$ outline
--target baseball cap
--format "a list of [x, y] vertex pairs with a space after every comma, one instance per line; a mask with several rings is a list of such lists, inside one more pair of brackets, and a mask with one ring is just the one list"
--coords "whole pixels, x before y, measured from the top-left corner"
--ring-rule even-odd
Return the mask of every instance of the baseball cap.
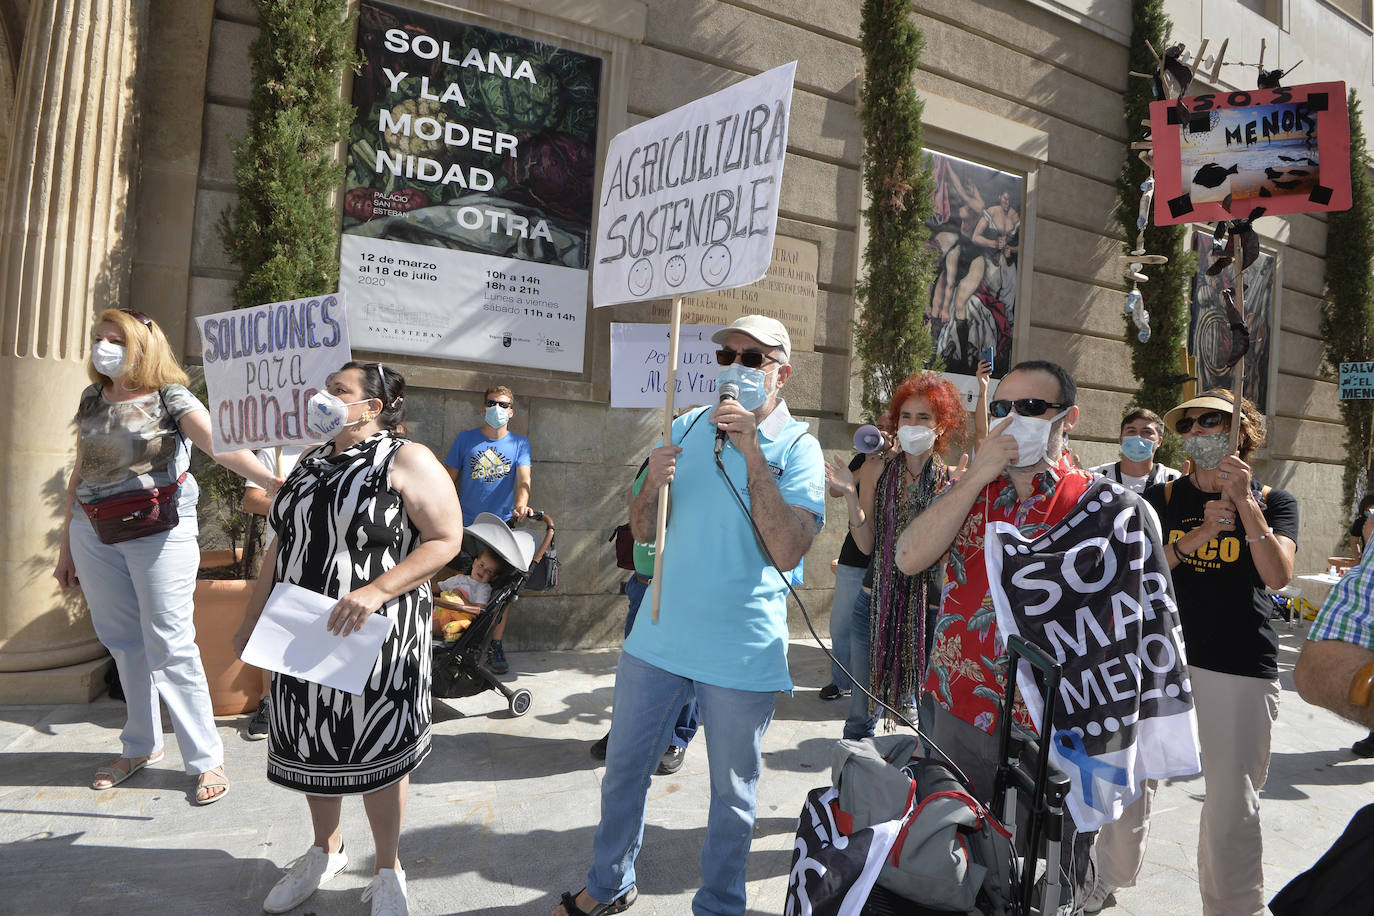
[[781, 349], [783, 354], [782, 363], [790, 362], [790, 336], [785, 326], [775, 319], [758, 315], [744, 315], [728, 326], [719, 330], [713, 334], [712, 341], [723, 345], [730, 334], [736, 332], [744, 333], [767, 347]]

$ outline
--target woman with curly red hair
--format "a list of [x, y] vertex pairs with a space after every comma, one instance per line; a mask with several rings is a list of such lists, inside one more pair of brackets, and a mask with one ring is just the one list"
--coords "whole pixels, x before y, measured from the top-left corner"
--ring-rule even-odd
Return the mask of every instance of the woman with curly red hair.
[[[925, 666], [927, 605], [938, 598], [936, 566], [908, 577], [895, 566], [896, 538], [951, 480], [950, 469], [938, 454], [963, 435], [967, 418], [956, 387], [934, 372], [923, 372], [906, 379], [894, 392], [886, 417], [886, 429], [894, 430], [899, 449], [884, 461], [869, 461], [854, 475], [837, 455], [826, 466], [827, 483], [845, 495], [850, 530], [858, 546], [872, 555], [853, 613], [849, 667], [856, 682], [892, 707], [913, 706]], [[854, 690], [843, 737], [857, 739], [873, 735], [878, 709], [861, 690]]]

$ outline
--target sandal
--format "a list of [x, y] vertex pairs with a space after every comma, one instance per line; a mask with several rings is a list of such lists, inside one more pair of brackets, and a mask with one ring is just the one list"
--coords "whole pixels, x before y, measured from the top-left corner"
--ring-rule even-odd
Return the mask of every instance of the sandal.
[[[90, 786], [92, 790], [103, 791], [118, 785], [146, 766], [161, 761], [165, 755], [165, 751], [160, 749], [152, 755], [142, 758], [134, 758], [120, 757], [110, 764], [103, 766], [96, 771]], [[119, 764], [127, 760], [130, 766], [127, 770], [120, 768]]]
[[637, 898], [637, 888], [633, 885], [629, 890], [609, 903], [598, 903], [589, 911], [585, 911], [576, 904], [576, 897], [586, 889], [585, 887], [577, 893], [566, 892], [562, 894], [561, 901], [567, 916], [607, 916], [623, 912], [634, 904]]
[[[212, 804], [222, 799], [229, 792], [229, 783], [226, 779], [222, 764], [199, 774], [195, 795], [196, 805], [203, 806]], [[203, 797], [202, 792], [220, 790], [211, 795]]]

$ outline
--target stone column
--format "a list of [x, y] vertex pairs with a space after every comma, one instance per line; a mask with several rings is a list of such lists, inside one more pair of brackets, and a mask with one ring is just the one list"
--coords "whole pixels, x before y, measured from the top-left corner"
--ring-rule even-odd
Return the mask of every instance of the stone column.
[[61, 593], [51, 575], [57, 556], [75, 440], [71, 421], [84, 384], [90, 322], [97, 310], [120, 303], [127, 275], [128, 201], [133, 175], [135, 63], [136, 35], [146, 8], [144, 0], [34, 0], [24, 38], [0, 215], [0, 508], [0, 703], [67, 702], [91, 699], [107, 664], [79, 592]]

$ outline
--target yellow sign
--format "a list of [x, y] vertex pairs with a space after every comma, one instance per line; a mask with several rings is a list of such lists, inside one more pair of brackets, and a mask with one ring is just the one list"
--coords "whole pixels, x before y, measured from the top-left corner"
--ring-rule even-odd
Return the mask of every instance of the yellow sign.
[[[818, 289], [817, 284], [819, 249], [816, 243], [776, 235], [770, 265], [764, 278], [751, 285], [683, 297], [681, 320], [684, 325], [727, 325], [745, 314], [757, 314], [775, 318], [784, 324], [790, 336], [793, 351], [814, 349]], [[670, 302], [656, 301], [652, 311], [653, 319], [667, 322], [670, 317]]]

